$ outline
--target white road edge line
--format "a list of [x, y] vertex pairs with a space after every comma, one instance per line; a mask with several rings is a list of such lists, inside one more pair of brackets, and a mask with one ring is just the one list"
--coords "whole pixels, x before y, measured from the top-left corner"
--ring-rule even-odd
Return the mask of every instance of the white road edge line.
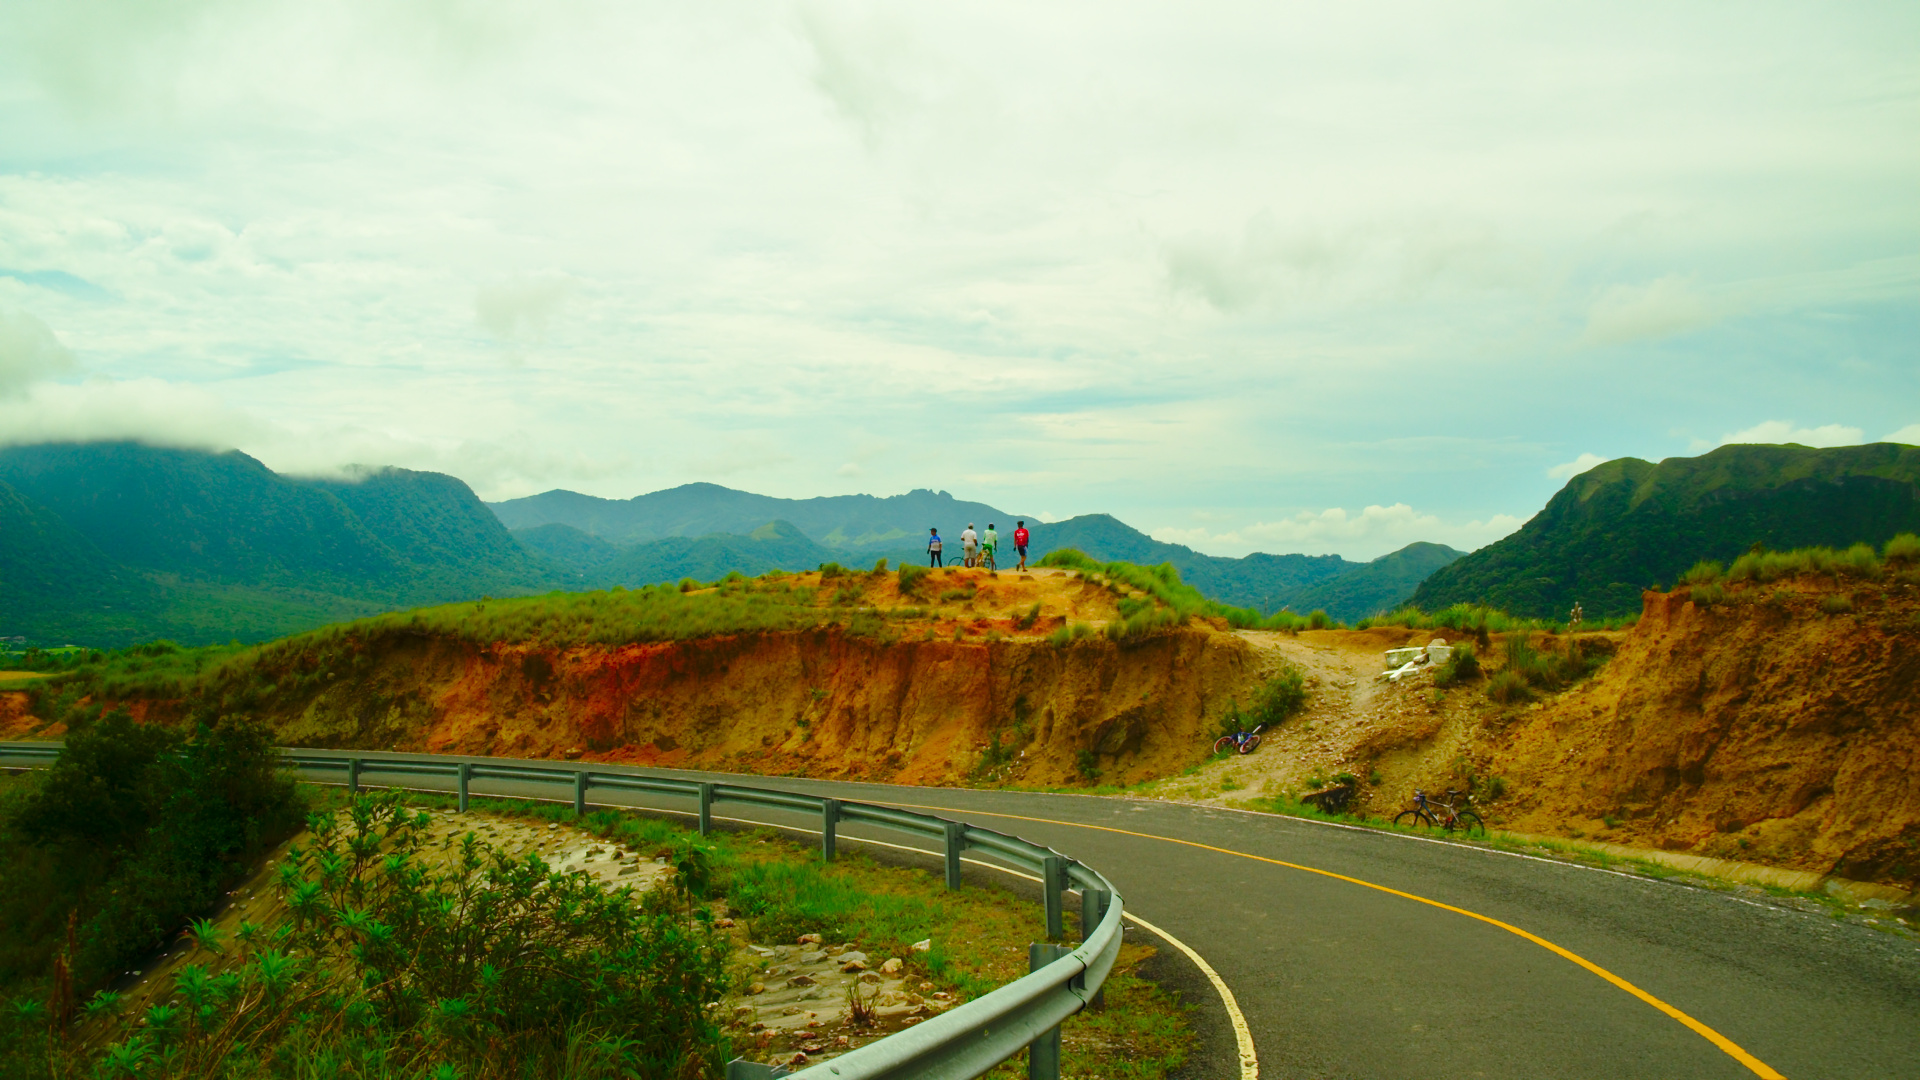
[[[1249, 1026], [1232, 992], [1224, 980], [1199, 953], [1170, 933], [1124, 909], [1123, 918], [1160, 937], [1190, 959], [1209, 980], [1220, 996], [1234, 1031], [1238, 1047], [1241, 1080], [1258, 1080], [1259, 1073], [1256, 1053]], [[712, 814], [711, 819], [820, 836], [820, 830], [797, 826]], [[840, 833], [839, 840], [874, 845], [940, 858], [940, 852]], [[961, 862], [993, 870], [1036, 883], [1042, 879], [1011, 868], [962, 856]], [[603, 803], [589, 804], [614, 809], [641, 810], [697, 818], [697, 812]], [[532, 796], [486, 796], [563, 804], [566, 800], [548, 799]], [[444, 789], [403, 788], [402, 790], [443, 795], [449, 793]], [[312, 783], [329, 783], [324, 781], [306, 781]]]

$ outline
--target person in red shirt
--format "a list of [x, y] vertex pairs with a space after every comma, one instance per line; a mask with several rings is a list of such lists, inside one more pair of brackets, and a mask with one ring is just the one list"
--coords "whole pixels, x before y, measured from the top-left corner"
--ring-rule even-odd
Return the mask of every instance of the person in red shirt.
[[1018, 570], [1026, 571], [1027, 550], [1030, 538], [1029, 532], [1024, 525], [1024, 521], [1018, 521], [1012, 538], [1019, 556]]

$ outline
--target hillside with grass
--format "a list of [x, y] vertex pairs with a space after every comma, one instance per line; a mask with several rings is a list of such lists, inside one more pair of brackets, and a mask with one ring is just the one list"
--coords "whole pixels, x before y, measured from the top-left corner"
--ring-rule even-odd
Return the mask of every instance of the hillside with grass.
[[1055, 553], [1052, 566], [1021, 574], [908, 566], [729, 576], [717, 581], [459, 603], [353, 620], [259, 646], [182, 648], [161, 643], [114, 653], [42, 657], [54, 675], [0, 691], [0, 736], [51, 736], [117, 706], [162, 723], [200, 714], [259, 716], [284, 744], [593, 759], [747, 772], [952, 783], [1010, 768], [1028, 783], [1065, 784], [1143, 777], [1182, 766], [1204, 752], [1215, 713], [1232, 699], [1248, 700], [1261, 674], [1229, 624], [1278, 625], [1292, 619], [1221, 607], [1180, 581], [1177, 572]]
[[160, 637], [194, 643], [264, 639], [362, 614], [456, 598], [543, 591], [566, 583], [560, 568], [519, 545], [463, 483], [449, 476], [394, 469], [366, 469], [347, 477], [312, 479], [281, 476], [245, 454], [165, 449], [129, 443], [23, 445], [0, 450], [0, 516], [7, 542], [0, 545], [0, 588], [6, 589], [0, 636], [23, 636], [38, 644], [120, 645]]
[[1591, 618], [1618, 617], [1638, 612], [1644, 588], [1672, 584], [1693, 564], [1703, 558], [1729, 562], [1753, 548], [1843, 547], [1860, 541], [1878, 546], [1899, 533], [1920, 530], [1920, 447], [1883, 443], [1826, 450], [1797, 446], [1729, 445], [1697, 458], [1671, 458], [1655, 464], [1629, 457], [1608, 462], [1576, 477], [1517, 533], [1435, 571], [1413, 594], [1411, 603], [1430, 610], [1464, 602], [1490, 605], [1522, 615], [1562, 618], [1577, 601]]

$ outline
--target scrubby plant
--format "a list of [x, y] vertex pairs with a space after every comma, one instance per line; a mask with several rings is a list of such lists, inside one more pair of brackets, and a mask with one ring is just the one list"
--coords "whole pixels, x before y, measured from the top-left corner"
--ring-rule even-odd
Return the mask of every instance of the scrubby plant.
[[1076, 753], [1076, 770], [1081, 777], [1089, 782], [1098, 780], [1103, 773], [1098, 766], [1098, 757], [1094, 750], [1083, 748]]
[[1307, 624], [1310, 629], [1318, 630], [1327, 629], [1337, 625], [1327, 612], [1317, 608], [1307, 616]]
[[1035, 601], [1028, 609], [1015, 619], [1015, 624], [1018, 629], [1024, 630], [1031, 629], [1036, 623], [1041, 615], [1042, 605], [1040, 601]]
[[1702, 560], [1680, 576], [1680, 583], [1687, 585], [1705, 585], [1718, 582], [1724, 577], [1726, 571], [1723, 564], [1715, 560]]
[[820, 579], [823, 583], [850, 572], [836, 562], [829, 561], [820, 564], [818, 568]]
[[1882, 557], [1886, 563], [1909, 566], [1920, 562], [1920, 537], [1913, 533], [1901, 533], [1889, 540], [1883, 548]]
[[899, 567], [897, 578], [898, 591], [904, 596], [917, 596], [930, 572], [930, 568], [909, 564]]
[[1836, 593], [1828, 595], [1822, 599], [1821, 606], [1822, 611], [1830, 615], [1849, 613], [1854, 610], [1854, 605], [1850, 596], [1843, 593]]
[[1447, 660], [1435, 670], [1434, 683], [1436, 687], [1450, 687], [1479, 678], [1481, 674], [1481, 667], [1473, 647], [1463, 642], [1452, 646]]
[[1512, 704], [1530, 700], [1533, 696], [1532, 688], [1524, 674], [1511, 668], [1506, 668], [1496, 673], [1489, 681], [1487, 692], [1489, 699], [1501, 704]]

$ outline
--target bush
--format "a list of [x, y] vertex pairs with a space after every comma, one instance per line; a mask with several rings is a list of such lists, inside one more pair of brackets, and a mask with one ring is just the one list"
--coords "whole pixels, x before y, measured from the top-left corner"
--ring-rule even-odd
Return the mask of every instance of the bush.
[[1434, 684], [1439, 687], [1449, 687], [1479, 678], [1482, 674], [1480, 664], [1472, 647], [1463, 643], [1452, 646], [1448, 659], [1435, 671]]
[[0, 879], [0, 938], [10, 946], [0, 953], [0, 982], [45, 975], [58, 934], [21, 938], [75, 912], [80, 928], [72, 970], [75, 989], [86, 990], [156, 949], [194, 915], [209, 910], [260, 853], [296, 831], [304, 808], [290, 779], [278, 773], [278, 760], [263, 728], [232, 718], [198, 726], [192, 735], [135, 723], [125, 712], [114, 712], [68, 735], [66, 750], [29, 796], [8, 808], [8, 819], [0, 822], [0, 856], [10, 868]]
[[1530, 700], [1533, 696], [1532, 689], [1525, 675], [1519, 671], [1509, 668], [1496, 673], [1489, 682], [1486, 695], [1492, 700], [1502, 704], [1511, 704]]
[[910, 564], [900, 566], [898, 573], [898, 590], [904, 596], [917, 596], [925, 580], [931, 572], [929, 568]]
[[1720, 581], [1725, 576], [1725, 567], [1720, 562], [1712, 560], [1703, 560], [1698, 562], [1681, 576], [1679, 583], [1689, 585], [1706, 585]]
[[661, 891], [637, 906], [629, 892], [608, 893], [586, 874], [553, 874], [536, 854], [517, 859], [466, 837], [454, 866], [439, 872], [420, 866], [428, 815], [410, 812], [393, 794], [355, 797], [345, 815], [315, 815], [313, 843], [288, 853], [279, 880], [294, 919], [282, 934], [242, 941], [223, 972], [192, 965], [179, 971], [173, 987], [185, 1008], [149, 1010], [144, 1028], [107, 1052], [108, 1062], [151, 1059], [153, 1076], [294, 1075], [318, 1061], [353, 1061], [359, 1075], [442, 1075], [484, 1080], [554, 1075], [718, 1076], [725, 1042], [707, 1005], [725, 989], [726, 943], [696, 911], [692, 920]]
[[1254, 723], [1274, 728], [1304, 709], [1308, 703], [1304, 672], [1292, 663], [1283, 663], [1281, 671], [1265, 683], [1256, 694], [1248, 718]]
[[1307, 616], [1307, 624], [1310, 629], [1318, 630], [1330, 628], [1337, 625], [1331, 618], [1326, 611], [1317, 609]]
[[821, 582], [825, 582], [842, 576], [850, 572], [836, 562], [830, 561], [819, 565], [818, 570]]
[[878, 575], [886, 573], [888, 568], [888, 558], [882, 557], [876, 560], [871, 574]]
[[1882, 557], [1886, 562], [1904, 565], [1920, 562], [1920, 537], [1913, 533], [1902, 533], [1889, 540], [1884, 547]]
[[1102, 774], [1098, 766], [1098, 756], [1092, 749], [1080, 749], [1076, 755], [1076, 769], [1080, 776], [1089, 782], [1098, 780]]
[[1848, 613], [1854, 611], [1854, 605], [1849, 595], [1836, 593], [1824, 597], [1821, 603], [1822, 611], [1831, 615]]

